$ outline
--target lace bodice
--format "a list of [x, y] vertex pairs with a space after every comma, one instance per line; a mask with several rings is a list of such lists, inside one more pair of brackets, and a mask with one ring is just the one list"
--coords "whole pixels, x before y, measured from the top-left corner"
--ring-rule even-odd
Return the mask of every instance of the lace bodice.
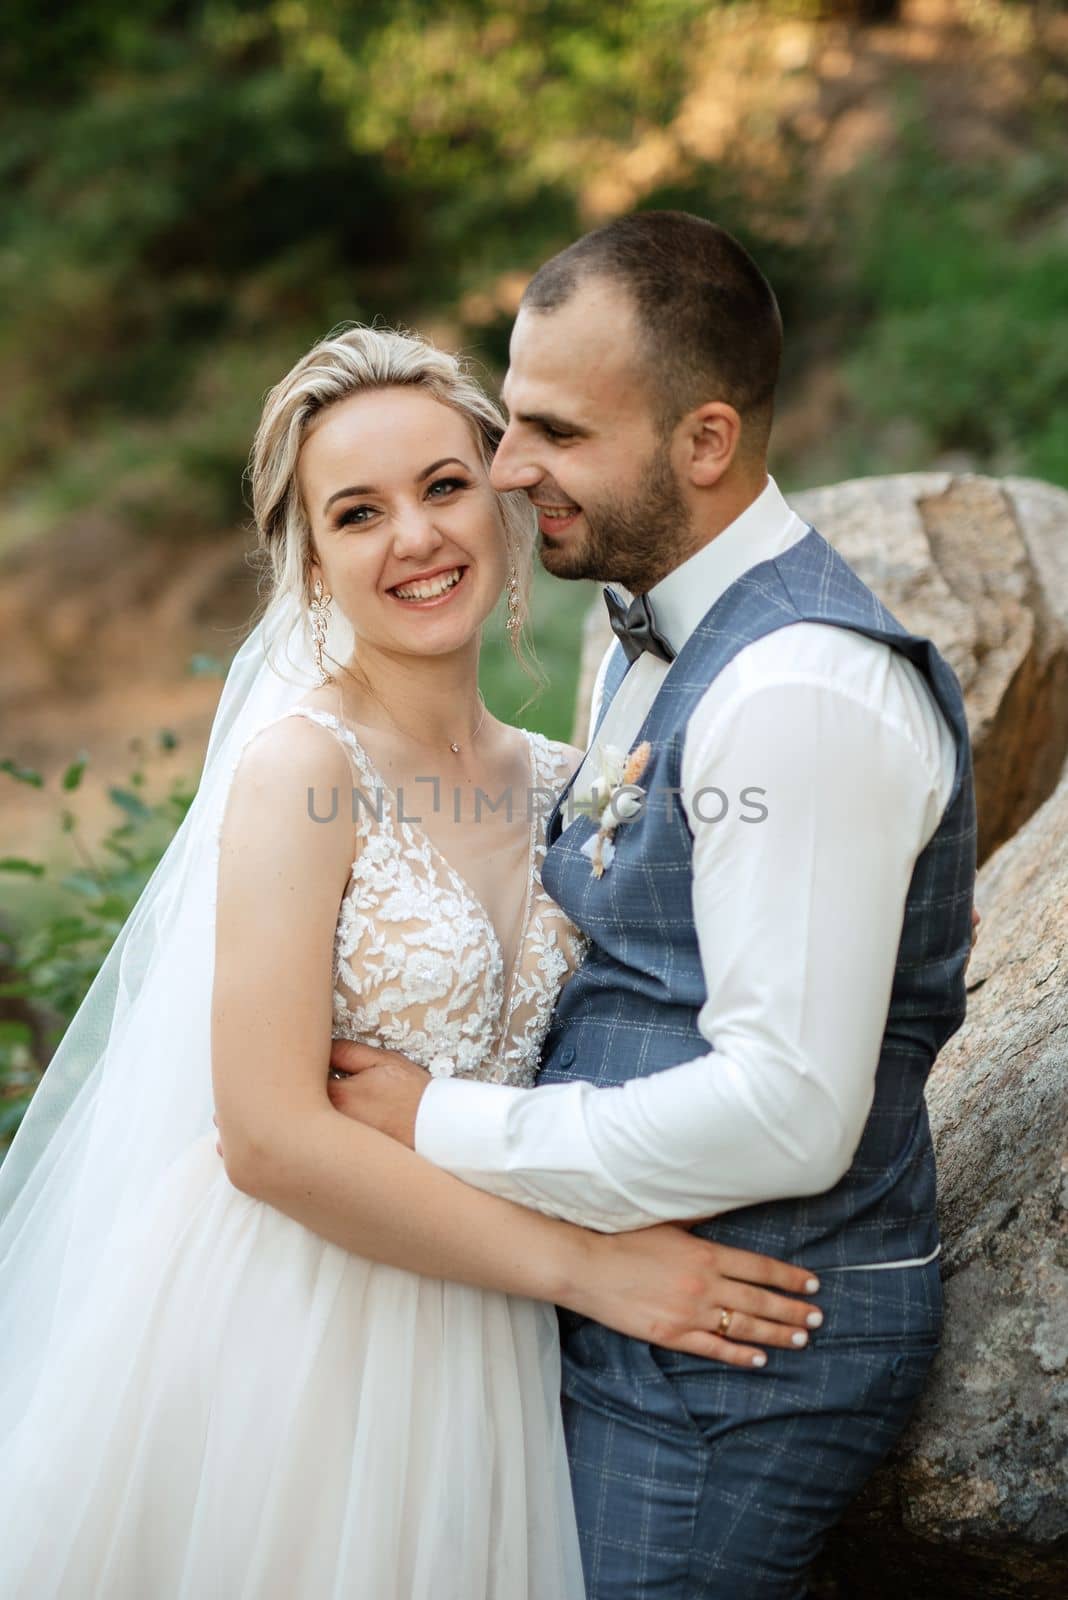
[[[584, 955], [587, 941], [541, 887], [545, 807], [532, 804], [525, 881], [517, 880], [516, 893], [525, 895], [521, 930], [511, 972], [507, 974], [497, 932], [482, 902], [421, 828], [405, 820], [352, 730], [330, 712], [300, 705], [292, 710], [331, 730], [345, 748], [365, 802], [354, 806], [355, 855], [341, 905], [334, 943], [333, 1036], [400, 1051], [437, 1076], [459, 1076], [523, 1087], [534, 1083], [542, 1045], [560, 989]], [[555, 793], [565, 786], [568, 770], [563, 752], [540, 734], [524, 731], [529, 747], [532, 792]]]

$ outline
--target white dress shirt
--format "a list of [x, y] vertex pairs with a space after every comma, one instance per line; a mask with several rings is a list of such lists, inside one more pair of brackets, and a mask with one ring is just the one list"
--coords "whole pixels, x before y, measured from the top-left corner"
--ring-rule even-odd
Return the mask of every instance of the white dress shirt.
[[[622, 1231], [661, 1221], [705, 1217], [751, 1204], [823, 1192], [850, 1167], [870, 1109], [910, 877], [946, 806], [955, 770], [955, 741], [922, 676], [898, 651], [829, 624], [798, 623], [747, 645], [710, 684], [687, 723], [679, 796], [693, 833], [693, 911], [707, 993], [696, 1024], [710, 1051], [657, 1074], [602, 1089], [580, 1080], [526, 1091], [447, 1078], [429, 1084], [417, 1115], [416, 1148], [421, 1155], [482, 1189], [601, 1231]], [[649, 591], [656, 624], [678, 652], [717, 598], [747, 569], [786, 550], [808, 531], [770, 479], [762, 493], [732, 524]], [[587, 799], [604, 744], [629, 750], [670, 666], [646, 652], [630, 667], [575, 781], [576, 800]], [[758, 823], [742, 821], [741, 790], [759, 788], [767, 816]], [[590, 727], [595, 723], [609, 651], [597, 676]]]

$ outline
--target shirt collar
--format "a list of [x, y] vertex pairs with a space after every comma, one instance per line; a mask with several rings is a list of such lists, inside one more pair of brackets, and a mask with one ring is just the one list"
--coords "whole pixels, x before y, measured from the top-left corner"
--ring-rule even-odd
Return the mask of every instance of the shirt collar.
[[787, 550], [807, 532], [807, 526], [788, 506], [771, 476], [762, 492], [732, 523], [668, 574], [647, 593], [658, 628], [678, 653], [720, 595], [741, 575], [754, 566]]

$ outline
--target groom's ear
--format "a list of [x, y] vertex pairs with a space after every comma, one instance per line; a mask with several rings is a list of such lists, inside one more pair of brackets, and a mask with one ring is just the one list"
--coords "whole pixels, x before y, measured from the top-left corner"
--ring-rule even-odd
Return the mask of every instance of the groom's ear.
[[710, 488], [718, 484], [730, 467], [738, 452], [742, 430], [741, 418], [735, 408], [725, 402], [716, 401], [707, 403], [688, 414], [682, 423], [684, 457], [682, 470], [696, 488]]

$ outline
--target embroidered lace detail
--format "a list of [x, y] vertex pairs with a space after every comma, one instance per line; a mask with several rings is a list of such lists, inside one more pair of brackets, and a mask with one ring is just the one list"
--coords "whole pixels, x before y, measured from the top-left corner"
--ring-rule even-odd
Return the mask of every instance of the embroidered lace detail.
[[[541, 880], [546, 809], [532, 803], [526, 880], [524, 920], [510, 980], [495, 928], [478, 898], [422, 831], [397, 815], [390, 792], [374, 769], [353, 732], [328, 711], [296, 706], [290, 714], [301, 714], [333, 732], [349, 754], [360, 792], [354, 811], [355, 855], [341, 904], [334, 945], [334, 1036], [401, 1051], [436, 1076], [457, 1076], [528, 1088], [535, 1080], [541, 1048], [561, 987], [583, 958], [589, 942], [544, 891]], [[566, 756], [544, 736], [524, 730], [530, 753], [532, 791], [556, 794], [567, 782]]]

